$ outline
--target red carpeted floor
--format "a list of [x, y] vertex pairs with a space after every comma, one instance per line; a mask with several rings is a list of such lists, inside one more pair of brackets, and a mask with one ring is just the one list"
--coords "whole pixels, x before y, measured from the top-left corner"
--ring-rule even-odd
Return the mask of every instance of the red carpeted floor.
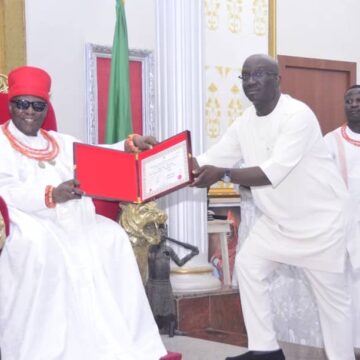
[[182, 359], [182, 355], [179, 353], [169, 352], [166, 356], [161, 358], [160, 360], [180, 360]]

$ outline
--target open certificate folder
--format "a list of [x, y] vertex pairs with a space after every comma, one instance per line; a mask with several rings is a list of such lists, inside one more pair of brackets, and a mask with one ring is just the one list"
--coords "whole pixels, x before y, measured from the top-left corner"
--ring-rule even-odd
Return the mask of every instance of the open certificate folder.
[[79, 189], [89, 196], [97, 198], [139, 203], [157, 198], [187, 185], [192, 182], [191, 141], [189, 131], [185, 131], [157, 144], [151, 149], [138, 153], [129, 153], [104, 147], [78, 143], [74, 143], [74, 160], [75, 178], [79, 183]]

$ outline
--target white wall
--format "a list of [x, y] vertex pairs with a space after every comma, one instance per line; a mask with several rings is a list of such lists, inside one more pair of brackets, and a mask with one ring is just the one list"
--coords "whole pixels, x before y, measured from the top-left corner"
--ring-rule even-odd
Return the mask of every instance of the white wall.
[[277, 0], [277, 12], [278, 16], [277, 23], [277, 53], [281, 55], [285, 55], [357, 62], [357, 82], [360, 83], [360, 54], [359, 37], [360, 33], [358, 20], [360, 12], [360, 0]]
[[[25, 0], [26, 8], [26, 23], [28, 64], [43, 67], [48, 70], [53, 79], [52, 97], [59, 124], [60, 131], [72, 134], [84, 140], [86, 136], [85, 99], [85, 43], [89, 42], [101, 45], [112, 45], [115, 22], [115, 0]], [[357, 20], [360, 13], [360, 0], [277, 0], [278, 12], [278, 54], [349, 61], [356, 61], [360, 65], [360, 49], [358, 42], [359, 33]], [[156, 0], [126, 0], [125, 4], [127, 19], [130, 48], [147, 49], [155, 49], [155, 13], [154, 8]], [[360, 82], [360, 66], [358, 70], [358, 82]]]
[[[52, 77], [53, 82], [52, 91], [52, 101], [57, 115], [59, 130], [85, 140], [86, 136], [85, 99], [86, 88], [85, 79], [85, 44], [88, 42], [100, 45], [112, 45], [115, 22], [115, 0], [26, 0], [27, 61], [29, 65], [44, 67]], [[154, 5], [152, 0], [126, 0], [126, 8], [130, 48], [153, 49], [155, 36], [154, 13]]]

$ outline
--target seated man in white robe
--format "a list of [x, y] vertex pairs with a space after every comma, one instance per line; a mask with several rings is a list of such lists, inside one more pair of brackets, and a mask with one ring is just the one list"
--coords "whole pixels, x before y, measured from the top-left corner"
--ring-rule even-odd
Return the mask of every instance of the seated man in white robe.
[[[115, 222], [96, 214], [91, 198], [83, 196], [73, 178], [73, 145], [75, 138], [55, 132], [41, 130], [48, 105], [51, 80], [46, 71], [31, 67], [20, 67], [9, 73], [9, 107], [12, 118], [0, 128], [0, 195], [7, 201], [11, 222], [11, 232], [0, 255], [0, 344], [2, 360], [157, 360], [166, 354], [148, 303], [131, 245], [125, 231]], [[148, 148], [155, 140], [149, 137], [137, 136], [131, 145], [143, 149]], [[128, 150], [129, 144], [122, 142], [114, 145], [117, 149]]]
[[[360, 247], [360, 239], [359, 235], [360, 225], [360, 85], [354, 85], [345, 92], [344, 104], [347, 123], [329, 133], [325, 136], [325, 140], [334, 159], [347, 186], [350, 193], [353, 207], [352, 213], [355, 215], [354, 233], [355, 241], [354, 246]], [[349, 266], [349, 275], [351, 279], [351, 285], [353, 308], [353, 327], [354, 343], [357, 348], [360, 348], [360, 270], [355, 271]]]

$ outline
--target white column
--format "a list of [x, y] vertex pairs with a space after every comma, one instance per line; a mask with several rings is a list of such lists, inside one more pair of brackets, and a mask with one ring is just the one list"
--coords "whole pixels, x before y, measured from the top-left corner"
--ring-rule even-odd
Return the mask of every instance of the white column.
[[[197, 155], [203, 152], [205, 148], [204, 119], [204, 73], [203, 48], [204, 44], [203, 27], [203, 0], [156, 0], [156, 46], [155, 59], [156, 67], [157, 111], [156, 136], [160, 139], [165, 139], [184, 130], [191, 130], [193, 155]], [[162, 198], [160, 206], [166, 208], [168, 214], [169, 236], [181, 241], [198, 246], [200, 253], [191, 263], [207, 263], [208, 246], [207, 225], [207, 202], [205, 190], [186, 188]]]

